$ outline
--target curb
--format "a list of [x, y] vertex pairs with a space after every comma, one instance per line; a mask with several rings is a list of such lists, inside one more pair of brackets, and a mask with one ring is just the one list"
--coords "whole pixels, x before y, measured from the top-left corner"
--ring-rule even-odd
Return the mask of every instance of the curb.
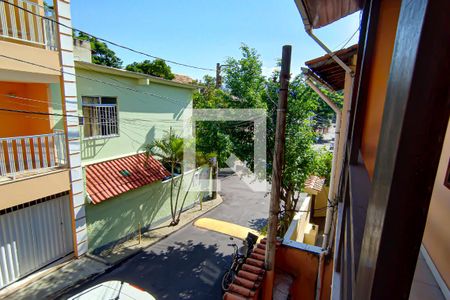
[[111, 264], [101, 257], [91, 254], [86, 254], [87, 257], [101, 263], [105, 264], [107, 267], [101, 272], [95, 273], [88, 276], [78, 281], [74, 284], [55, 293], [53, 298], [66, 299], [61, 297], [70, 291], [79, 287], [86, 283], [86, 282], [94, 280], [99, 277], [116, 269], [122, 265], [127, 261], [135, 257], [146, 249], [163, 240], [170, 236], [172, 234], [176, 232], [190, 224], [194, 227], [193, 223], [199, 218], [216, 208], [223, 203], [222, 195], [217, 194], [221, 201], [216, 205], [210, 209], [203, 212], [196, 217], [191, 221], [184, 224], [180, 226], [175, 230], [169, 234], [164, 235], [157, 239], [152, 243], [141, 248], [137, 249], [128, 255]]

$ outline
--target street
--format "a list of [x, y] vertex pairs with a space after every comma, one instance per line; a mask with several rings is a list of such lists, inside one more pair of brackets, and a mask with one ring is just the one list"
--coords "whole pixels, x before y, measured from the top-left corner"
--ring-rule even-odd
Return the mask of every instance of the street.
[[[228, 236], [210, 231], [197, 228], [190, 224], [165, 239], [151, 246], [111, 271], [65, 294], [61, 299], [65, 299], [101, 282], [112, 280], [125, 281], [150, 293], [157, 299], [221, 299], [221, 276], [231, 262], [232, 248], [226, 245], [230, 242]], [[226, 221], [256, 229], [264, 226], [268, 213], [269, 197], [262, 193], [256, 193], [250, 190], [237, 176], [227, 172], [221, 172], [220, 180], [223, 203], [203, 216]]]

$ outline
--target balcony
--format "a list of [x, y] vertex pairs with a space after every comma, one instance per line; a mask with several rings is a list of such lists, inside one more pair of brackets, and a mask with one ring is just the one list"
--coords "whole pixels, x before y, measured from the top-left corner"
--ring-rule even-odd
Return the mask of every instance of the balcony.
[[44, 173], [63, 168], [67, 165], [67, 161], [64, 132], [60, 131], [53, 132], [55, 133], [36, 135], [0, 138], [0, 184], [14, 180]]
[[[7, 39], [14, 40], [39, 47], [52, 50], [57, 50], [55, 23], [47, 19], [41, 18], [44, 16], [48, 18], [54, 19], [55, 17], [53, 9], [47, 6], [41, 6], [35, 2], [23, 0], [9, 0], [6, 2], [0, 2], [0, 36]], [[21, 8], [16, 7], [10, 4], [14, 4]]]

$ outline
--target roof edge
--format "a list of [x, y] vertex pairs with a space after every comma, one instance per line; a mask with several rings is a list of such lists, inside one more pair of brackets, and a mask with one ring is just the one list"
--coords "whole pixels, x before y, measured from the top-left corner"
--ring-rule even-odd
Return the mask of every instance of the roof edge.
[[175, 81], [169, 80], [155, 76], [130, 71], [96, 64], [83, 61], [75, 60], [75, 70], [76, 68], [103, 73], [111, 74], [113, 75], [131, 78], [140, 79], [149, 79], [150, 82], [182, 88], [193, 90], [196, 90], [200, 88], [200, 86], [191, 84], [177, 82]]

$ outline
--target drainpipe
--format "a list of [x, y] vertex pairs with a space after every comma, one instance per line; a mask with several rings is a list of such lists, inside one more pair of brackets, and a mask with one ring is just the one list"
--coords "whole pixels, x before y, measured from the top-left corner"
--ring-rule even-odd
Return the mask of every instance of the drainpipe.
[[[335, 186], [335, 177], [337, 177], [336, 170], [337, 158], [339, 143], [339, 137], [341, 116], [341, 112], [338, 108], [336, 111], [337, 106], [328, 99], [309, 79], [306, 79], [307, 84], [311, 86], [319, 95], [336, 113], [336, 134], [333, 154], [332, 169], [330, 179], [330, 187], [328, 199], [332, 203], [334, 203], [335, 197]], [[305, 28], [305, 32], [327, 53], [328, 53], [335, 62], [344, 69], [344, 70], [353, 80], [354, 74], [353, 70], [348, 66], [332, 51], [313, 33], [313, 27], [304, 4], [304, 0], [294, 0], [299, 11]], [[331, 229], [331, 225], [333, 217], [333, 209], [329, 207], [327, 208], [326, 221], [324, 231], [324, 238], [322, 246], [323, 249], [327, 249]], [[346, 128], [343, 133], [346, 134]], [[331, 102], [334, 106], [330, 105]]]
[[329, 105], [336, 114], [335, 142], [334, 144], [332, 165], [331, 172], [329, 187], [328, 199], [326, 217], [324, 231], [324, 237], [322, 245], [322, 249], [327, 249], [328, 245], [329, 238], [331, 230], [331, 225], [334, 211], [334, 207], [329, 204], [333, 204], [335, 197], [335, 186], [336, 168], [338, 156], [338, 151], [340, 140], [341, 118], [341, 111], [338, 106], [327, 97], [307, 76], [305, 81], [320, 97], [324, 101]]
[[320, 299], [322, 288], [323, 283], [324, 265], [325, 265], [324, 260], [326, 253], [326, 251], [322, 251], [320, 254], [319, 259], [318, 273], [317, 280], [316, 295], [315, 299], [317, 300], [321, 300]]
[[296, 5], [300, 13], [302, 20], [303, 24], [304, 22], [305, 31], [322, 49], [330, 55], [333, 60], [337, 63], [347, 72], [353, 76], [353, 72], [351, 68], [350, 68], [332, 51], [316, 36], [315, 36], [313, 32], [313, 28], [307, 13], [307, 11], [302, 0], [295, 0]]

